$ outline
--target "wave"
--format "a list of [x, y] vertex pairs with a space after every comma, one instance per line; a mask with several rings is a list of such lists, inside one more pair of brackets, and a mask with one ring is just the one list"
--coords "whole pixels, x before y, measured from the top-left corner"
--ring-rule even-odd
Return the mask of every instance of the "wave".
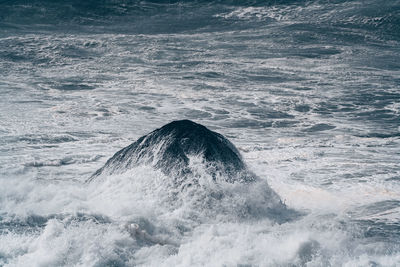
[[[192, 177], [198, 180], [195, 185], [177, 188], [171, 176], [149, 164], [141, 164], [110, 174], [105, 173], [86, 184], [74, 181], [38, 181], [29, 177], [16, 179], [0, 178], [0, 202], [2, 209], [0, 216], [0, 265], [15, 266], [49, 265], [54, 266], [182, 266], [235, 265], [240, 264], [270, 266], [328, 266], [355, 265], [359, 266], [378, 265], [396, 266], [399, 256], [398, 235], [393, 235], [398, 229], [398, 201], [391, 200], [392, 195], [385, 191], [381, 193], [374, 188], [369, 194], [364, 190], [371, 190], [370, 185], [360, 183], [347, 197], [356, 195], [367, 196], [370, 203], [360, 207], [357, 203], [344, 214], [339, 200], [346, 198], [346, 194], [335, 193], [336, 198], [310, 187], [304, 194], [322, 211], [308, 212], [303, 217], [282, 207], [266, 180], [233, 183], [226, 179], [216, 179], [204, 169], [204, 165], [198, 156], [197, 161], [192, 161], [191, 168], [198, 170], [197, 175], [190, 174], [186, 176], [188, 183]], [[294, 201], [303, 199], [298, 197], [302, 187], [295, 186], [290, 194]], [[386, 221], [370, 221], [382, 215], [386, 217]], [[234, 258], [225, 258], [228, 253]]]
[[[394, 266], [398, 259], [398, 240], [380, 240], [381, 233], [392, 234], [391, 229], [397, 226], [384, 223], [372, 223], [368, 220], [374, 214], [386, 213], [397, 207], [399, 203], [394, 201], [386, 201], [361, 209], [354, 209], [356, 222], [351, 222], [348, 217], [330, 213], [310, 214], [288, 223], [278, 224], [272, 222], [264, 213], [269, 200], [262, 196], [268, 188], [267, 183], [253, 183], [251, 187], [245, 184], [221, 183], [217, 185], [210, 179], [203, 179], [203, 186], [179, 195], [165, 185], [165, 175], [147, 167], [137, 167], [124, 174], [112, 175], [103, 181], [97, 180], [89, 184], [58, 183], [50, 184], [8, 179], [0, 180], [0, 200], [4, 213], [0, 214], [1, 248], [0, 265], [11, 266], [51, 265], [58, 266], [91, 265], [108, 266], [187, 266], [189, 261], [196, 266], [215, 265], [235, 265], [239, 263], [264, 266], [349, 265], [366, 266], [375, 264]], [[216, 198], [221, 193], [225, 194], [225, 198]], [[230, 258], [223, 257], [228, 253], [234, 257]]]
[[85, 156], [75, 157], [70, 157], [72, 156], [62, 158], [60, 159], [38, 160], [33, 161], [25, 164], [26, 167], [55, 167], [74, 164], [78, 163], [78, 164], [94, 162], [98, 161], [98, 160], [102, 157], [98, 155], [96, 156], [90, 156], [83, 157]]
[[166, 191], [165, 202], [169, 206], [178, 209], [185, 206], [185, 213], [193, 215], [197, 212], [213, 215], [194, 216], [201, 218], [221, 217], [223, 213], [228, 217], [233, 216], [237, 218], [248, 218], [267, 217], [276, 222], [285, 222], [297, 213], [287, 209], [278, 196], [267, 184], [250, 171], [242, 160], [240, 153], [231, 142], [221, 135], [208, 129], [201, 125], [188, 120], [172, 122], [140, 138], [135, 142], [119, 151], [87, 181], [92, 183], [97, 181], [101, 183], [108, 180], [118, 179], [118, 175], [127, 173], [134, 179], [138, 179], [135, 173], [142, 165], [163, 172], [162, 181], [158, 181], [153, 190], [157, 192]]
[[355, 1], [330, 1], [316, 0], [312, 1], [298, 0], [242, 1], [226, 0], [204, 1], [200, 0], [184, 1], [158, 1], [92, 0], [80, 1], [76, 0], [62, 1], [52, 1], [46, 0], [26, 1], [0, 1], [0, 22], [4, 30], [28, 30], [33, 28], [46, 30], [57, 29], [70, 32], [86, 30], [92, 32], [124, 32], [147, 33], [163, 33], [193, 31], [197, 30], [210, 31], [250, 29], [257, 25], [264, 25], [272, 22], [321, 25], [349, 28], [361, 28], [367, 30], [379, 30], [379, 33], [389, 37], [399, 37], [400, 27], [400, 1], [388, 1], [383, 4], [376, 0], [369, 0], [362, 4]]

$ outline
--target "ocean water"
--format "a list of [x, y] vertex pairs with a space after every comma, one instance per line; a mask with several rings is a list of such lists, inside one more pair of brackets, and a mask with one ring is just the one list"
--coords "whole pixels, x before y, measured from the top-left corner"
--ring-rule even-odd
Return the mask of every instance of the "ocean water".
[[[0, 266], [400, 266], [400, 1], [359, 0], [259, 1], [216, 0], [212, 1], [44, 0], [1, 0], [0, 9]], [[198, 159], [190, 163], [199, 170], [201, 187], [180, 193], [168, 183], [170, 177], [150, 166], [141, 165], [120, 174], [109, 175], [90, 183], [84, 182], [116, 152], [139, 138], [171, 121], [183, 119], [192, 120], [224, 135], [238, 148], [249, 169], [262, 179], [250, 188], [242, 184], [216, 183], [204, 172]], [[301, 215], [283, 223], [263, 214], [268, 188], [275, 191], [286, 205]]]

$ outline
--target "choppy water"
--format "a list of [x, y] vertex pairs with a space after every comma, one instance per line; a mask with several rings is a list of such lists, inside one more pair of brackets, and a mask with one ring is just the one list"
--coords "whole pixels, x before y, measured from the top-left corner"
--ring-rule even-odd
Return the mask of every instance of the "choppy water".
[[[399, 266], [400, 260], [400, 1], [317, 1], [94, 1], [17, 1], [0, 1], [0, 266], [367, 266]], [[170, 121], [183, 118], [194, 120], [227, 137], [238, 147], [250, 168], [276, 191], [287, 206], [305, 215], [281, 225], [268, 218], [239, 216], [241, 204], [259, 208], [266, 183], [246, 190], [239, 185], [209, 183], [205, 176], [202, 190], [181, 195], [179, 202], [171, 200], [172, 189], [165, 184], [166, 175], [147, 166], [139, 167], [124, 174], [110, 176], [96, 183], [84, 184], [86, 179], [119, 149]], [[228, 200], [207, 205], [210, 195], [217, 191], [230, 196]], [[142, 235], [136, 231], [133, 224], [139, 225]]]

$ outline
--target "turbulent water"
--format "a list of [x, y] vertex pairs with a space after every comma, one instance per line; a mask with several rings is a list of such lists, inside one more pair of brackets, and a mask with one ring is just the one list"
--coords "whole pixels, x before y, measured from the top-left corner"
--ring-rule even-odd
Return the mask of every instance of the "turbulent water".
[[[186, 1], [62, 0], [1, 1], [0, 9], [0, 266], [400, 266], [400, 1], [359, 0], [261, 1]], [[248, 168], [261, 179], [256, 184], [218, 182], [204, 170], [199, 157], [190, 158], [190, 165], [197, 173], [198, 186], [181, 191], [168, 182], [174, 177], [148, 165], [140, 165], [121, 173], [106, 175], [89, 183], [84, 182], [116, 152], [139, 138], [171, 121], [189, 119], [225, 136], [238, 148]], [[299, 215], [283, 221], [263, 211], [273, 202], [268, 196], [271, 189], [278, 194], [284, 204]]]

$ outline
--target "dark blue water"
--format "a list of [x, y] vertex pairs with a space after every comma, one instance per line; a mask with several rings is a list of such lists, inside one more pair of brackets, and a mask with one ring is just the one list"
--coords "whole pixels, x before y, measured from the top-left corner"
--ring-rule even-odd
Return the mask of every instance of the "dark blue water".
[[[400, 208], [400, 1], [271, 1], [125, 1], [121, 0], [59, 1], [17, 1], [0, 1], [0, 265], [11, 266], [310, 266], [397, 266], [400, 261], [399, 234]], [[199, 186], [181, 192], [169, 182], [176, 178], [145, 164], [118, 174], [107, 175], [90, 185], [84, 182], [116, 152], [146, 134], [173, 120], [190, 119], [224, 135], [237, 147], [248, 167], [262, 180], [254, 186], [217, 182], [204, 168], [201, 157], [192, 156], [188, 161]], [[262, 213], [274, 201], [267, 196], [271, 188], [288, 207], [303, 215], [283, 223]]]

